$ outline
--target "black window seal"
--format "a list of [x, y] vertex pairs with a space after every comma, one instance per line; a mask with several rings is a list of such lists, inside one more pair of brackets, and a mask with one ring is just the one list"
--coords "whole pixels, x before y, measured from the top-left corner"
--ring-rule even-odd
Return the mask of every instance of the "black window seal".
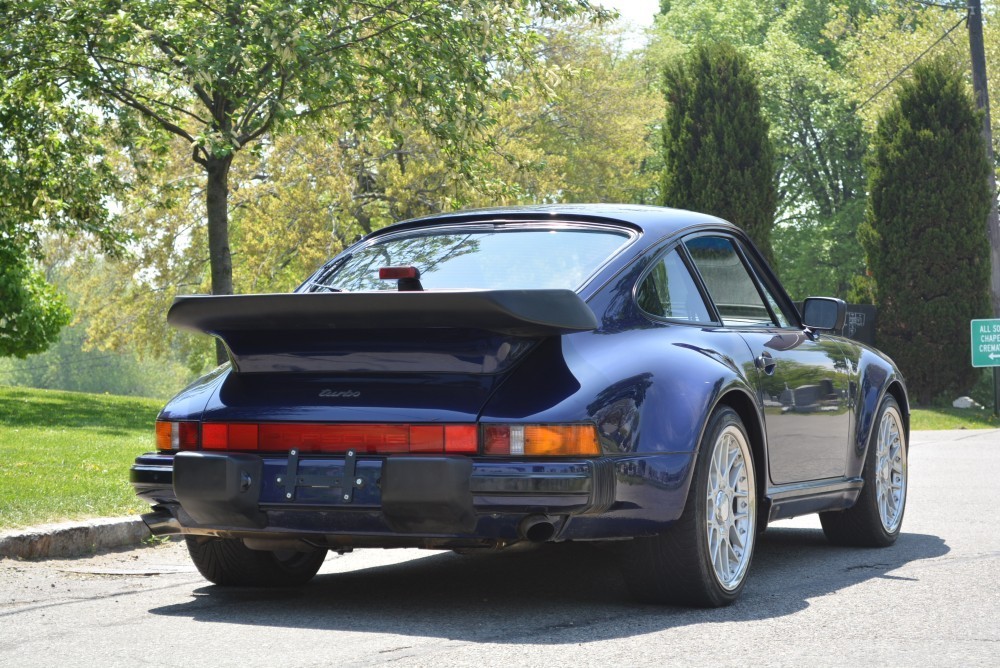
[[[681, 239], [672, 242], [652, 252], [652, 259], [633, 285], [632, 292], [632, 300], [638, 311], [646, 317], [656, 322], [702, 327], [709, 326], [714, 328], [723, 326], [721, 319], [713, 301], [708, 296], [705, 287]], [[674, 250], [678, 250], [678, 255], [688, 271], [694, 285], [702, 299], [711, 320], [703, 323], [684, 319], [670, 318], [650, 313], [640, 306], [638, 300], [638, 291], [640, 287], [656, 266], [666, 255]]]
[[[727, 325], [717, 307], [713, 298], [708, 299], [722, 327], [729, 329], [752, 329], [756, 330], [785, 329], [779, 322], [762, 290], [762, 286], [759, 278], [748, 262], [741, 237], [727, 231], [707, 230], [685, 236], [680, 242], [686, 253], [690, 252], [686, 245], [687, 241], [698, 238], [712, 237], [723, 238], [731, 243], [741, 262], [771, 320], [771, 324], [758, 326], [748, 325]], [[705, 281], [698, 268], [692, 257], [690, 258], [698, 281], [706, 293], [710, 294]]]

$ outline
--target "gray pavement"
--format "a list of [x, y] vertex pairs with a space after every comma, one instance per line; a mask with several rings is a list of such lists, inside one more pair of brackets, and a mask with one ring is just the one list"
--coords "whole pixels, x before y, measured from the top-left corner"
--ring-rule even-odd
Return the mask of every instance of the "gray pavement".
[[1000, 431], [915, 432], [910, 445], [910, 497], [901, 539], [885, 550], [834, 548], [826, 543], [814, 516], [774, 524], [762, 537], [744, 596], [731, 608], [706, 611], [639, 605], [628, 600], [611, 550], [585, 545], [565, 545], [523, 553], [502, 553], [470, 557], [412, 550], [364, 550], [327, 560], [319, 576], [306, 588], [268, 591], [216, 588], [199, 578], [180, 543], [113, 552], [86, 558], [31, 561], [0, 558], [0, 666], [142, 666], [236, 665], [339, 666], [591, 665], [612, 663], [630, 665], [993, 666], [1000, 644], [1000, 540], [993, 512], [1000, 469]]

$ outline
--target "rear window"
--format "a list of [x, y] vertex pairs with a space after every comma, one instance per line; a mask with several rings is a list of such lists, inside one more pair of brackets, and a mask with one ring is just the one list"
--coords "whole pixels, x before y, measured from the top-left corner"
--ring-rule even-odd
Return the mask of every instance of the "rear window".
[[413, 266], [419, 270], [421, 284], [425, 290], [464, 289], [578, 289], [611, 256], [629, 240], [629, 234], [610, 230], [570, 228], [490, 229], [415, 234], [411, 236], [395, 236], [359, 249], [338, 263], [310, 289], [315, 290], [324, 288], [349, 291], [397, 290], [397, 281], [379, 279], [379, 268]]

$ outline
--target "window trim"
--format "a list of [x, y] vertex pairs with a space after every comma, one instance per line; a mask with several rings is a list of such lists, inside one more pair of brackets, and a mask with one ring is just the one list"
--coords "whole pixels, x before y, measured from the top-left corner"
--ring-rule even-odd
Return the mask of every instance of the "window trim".
[[466, 234], [472, 232], [490, 232], [520, 230], [556, 231], [564, 230], [601, 231], [623, 236], [623, 242], [573, 290], [581, 295], [594, 279], [616, 258], [632, 246], [641, 235], [635, 230], [629, 227], [583, 221], [543, 220], [514, 221], [506, 219], [484, 220], [403, 229], [393, 232], [384, 232], [377, 230], [348, 247], [329, 260], [295, 289], [295, 292], [323, 292], [323, 282], [356, 253], [375, 245], [401, 238], [446, 234]]
[[[780, 302], [784, 301], [786, 310], [790, 301], [784, 291], [776, 291], [770, 281], [763, 281], [756, 268], [751, 255], [748, 249], [749, 245], [743, 237], [728, 231], [714, 230], [703, 230], [683, 237], [679, 242], [686, 254], [691, 254], [686, 244], [690, 240], [707, 237], [723, 238], [731, 243], [758, 295], [771, 320], [771, 325], [743, 325], [727, 324], [722, 317], [702, 275], [693, 257], [689, 256], [696, 279], [706, 294], [710, 295], [709, 302], [721, 327], [734, 330], [747, 329], [763, 331], [774, 329], [786, 330], [794, 328], [801, 323], [791, 322], [787, 327], [780, 324], [766, 296], [763, 292], [764, 286], [769, 286], [771, 294]], [[798, 314], [797, 309], [793, 309], [791, 313]]]
[[[650, 261], [633, 285], [632, 290], [632, 301], [639, 313], [655, 322], [705, 327], [705, 326], [718, 327], [723, 326], [714, 302], [710, 299], [704, 284], [693, 263], [692, 259], [684, 246], [683, 239], [679, 239], [664, 246], [654, 252]], [[710, 319], [705, 322], [697, 322], [686, 319], [671, 318], [651, 313], [642, 308], [639, 303], [638, 294], [640, 287], [666, 255], [674, 250], [678, 250], [678, 255], [686, 268], [696, 289], [701, 297]]]

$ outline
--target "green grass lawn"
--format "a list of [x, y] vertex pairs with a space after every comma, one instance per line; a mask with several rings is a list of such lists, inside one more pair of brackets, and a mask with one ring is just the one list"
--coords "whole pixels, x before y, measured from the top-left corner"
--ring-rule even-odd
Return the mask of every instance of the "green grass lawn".
[[137, 455], [154, 449], [154, 419], [162, 404], [160, 400], [5, 387], [0, 385], [0, 530], [70, 519], [124, 515], [143, 511], [149, 506], [137, 500], [128, 482], [128, 469]]
[[938, 408], [911, 409], [911, 429], [916, 430], [976, 429], [1000, 428], [1000, 420], [994, 416], [991, 409], [980, 410], [972, 409]]

